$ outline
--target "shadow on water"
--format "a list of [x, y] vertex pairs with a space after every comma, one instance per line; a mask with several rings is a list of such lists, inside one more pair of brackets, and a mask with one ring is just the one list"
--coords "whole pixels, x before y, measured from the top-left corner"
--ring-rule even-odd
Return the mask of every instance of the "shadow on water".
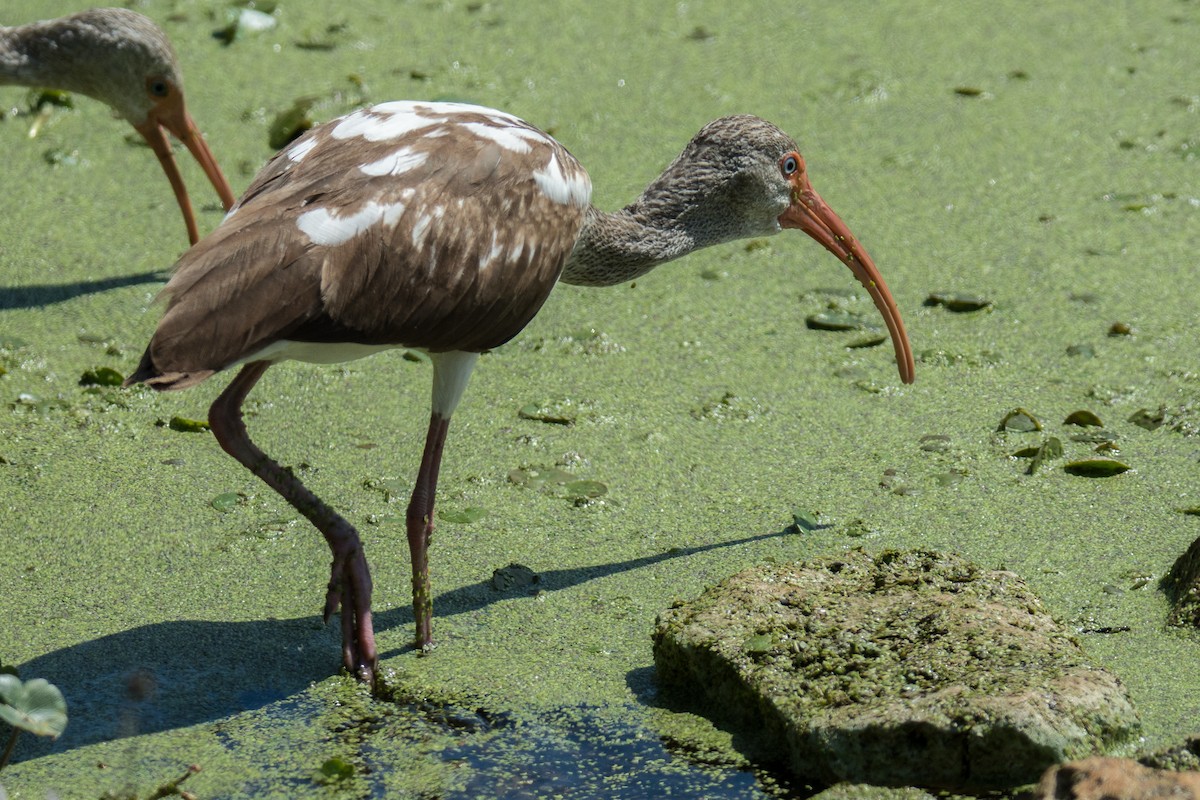
[[35, 309], [67, 301], [77, 297], [123, 287], [165, 282], [168, 274], [160, 270], [156, 270], [137, 274], [118, 276], [59, 284], [34, 284], [22, 286], [8, 286], [0, 287], [0, 310]]
[[[340, 644], [337, 624], [325, 626], [318, 615], [293, 619], [244, 622], [184, 621], [155, 623], [108, 635], [43, 655], [18, 666], [23, 678], [43, 678], [59, 686], [67, 699], [70, 722], [64, 735], [54, 742], [22, 737], [12, 760], [17, 762], [113, 739], [181, 728], [260, 708], [303, 692], [312, 681], [327, 678], [336, 667]], [[541, 573], [538, 588], [544, 592], [572, 587], [599, 578], [705, 552], [793, 534], [788, 530], [698, 546], [674, 549], [659, 554], [585, 568], [554, 570]], [[439, 617], [474, 612], [513, 594], [493, 590], [490, 579], [440, 594], [433, 603]], [[413, 625], [411, 607], [383, 611], [374, 617], [377, 631]], [[143, 699], [131, 701], [131, 680], [138, 685], [141, 674]], [[381, 658], [393, 657], [404, 650], [381, 653]]]

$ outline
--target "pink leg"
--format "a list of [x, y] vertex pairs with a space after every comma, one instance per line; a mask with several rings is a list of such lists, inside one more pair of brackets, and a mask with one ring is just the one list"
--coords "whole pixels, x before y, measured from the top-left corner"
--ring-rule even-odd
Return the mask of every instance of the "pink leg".
[[413, 604], [416, 629], [415, 646], [426, 649], [432, 645], [432, 598], [428, 566], [428, 548], [433, 530], [433, 513], [441, 456], [448, 430], [450, 419], [435, 412], [431, 415], [421, 465], [406, 516], [408, 538], [413, 574]]
[[269, 366], [269, 362], [259, 361], [246, 365], [212, 404], [209, 414], [211, 428], [222, 448], [266, 483], [315, 525], [325, 537], [334, 557], [324, 610], [325, 622], [341, 606], [343, 665], [363, 681], [373, 682], [377, 661], [371, 614], [372, 583], [367, 562], [357, 532], [349, 523], [320, 500], [289, 471], [270, 458], [249, 439], [241, 414], [241, 407], [247, 395]]

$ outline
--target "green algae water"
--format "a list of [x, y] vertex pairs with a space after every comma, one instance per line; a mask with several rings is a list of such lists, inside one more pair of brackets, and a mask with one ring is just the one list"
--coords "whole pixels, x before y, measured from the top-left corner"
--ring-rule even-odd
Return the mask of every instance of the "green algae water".
[[[431, 558], [437, 649], [426, 658], [414, 653], [404, 509], [426, 431], [429, 366], [394, 352], [339, 366], [284, 365], [270, 372], [247, 403], [250, 434], [360, 529], [372, 567], [382, 671], [405, 691], [378, 702], [337, 674], [337, 630], [319, 621], [329, 557], [321, 537], [202, 433], [173, 429], [171, 419], [201, 420], [226, 378], [171, 395], [79, 383], [85, 372], [132, 371], [162, 309], [152, 301], [187, 240], [172, 195], [151, 154], [126, 124], [86, 97], [52, 114], [32, 140], [25, 89], [0, 86], [0, 542], [0, 660], [61, 687], [72, 718], [57, 743], [24, 739], [0, 779], [10, 798], [91, 798], [127, 788], [143, 796], [198, 764], [183, 787], [201, 797], [339, 797], [600, 796], [600, 779], [635, 763], [607, 797], [804, 795], [753, 769], [730, 734], [657, 701], [649, 639], [657, 612], [752, 564], [838, 554], [849, 547], [941, 549], [1022, 574], [1098, 665], [1119, 675], [1142, 714], [1147, 749], [1169, 746], [1193, 732], [1200, 705], [1200, 638], [1164, 627], [1168, 606], [1156, 583], [1200, 532], [1200, 462], [1195, 246], [1200, 230], [1200, 100], [1196, 87], [1200, 7], [1176, 0], [1129, 3], [719, 3], [346, 2], [327, 12], [312, 4], [278, 2], [272, 28], [221, 42], [229, 5], [178, 0], [137, 5], [166, 29], [180, 52], [189, 107], [237, 192], [272, 153], [277, 116], [300, 105], [316, 121], [385, 99], [456, 99], [507, 109], [554, 134], [589, 168], [600, 208], [629, 203], [705, 122], [728, 113], [758, 113], [798, 139], [814, 186], [868, 248], [896, 297], [917, 356], [917, 383], [900, 385], [889, 346], [854, 347], [864, 332], [810, 329], [804, 320], [823, 312], [879, 320], [849, 272], [808, 238], [794, 234], [712, 248], [612, 290], [560, 287], [521, 337], [482, 357], [447, 442]], [[1098, 454], [1065, 420], [1080, 410], [1097, 415], [1129, 470], [1110, 477], [1079, 477], [1061, 467]], [[223, 214], [196, 164], [179, 160], [205, 231]], [[585, 498], [508, 477], [559, 470], [607, 491]], [[9, 0], [0, 24], [58, 16], [83, 5]], [[1019, 453], [1053, 437], [1064, 451], [1033, 473]], [[1037, 416], [1044, 430], [996, 430], [1018, 406]], [[538, 579], [509, 587], [492, 576], [515, 562]], [[953, 311], [930, 295], [986, 298], [977, 310]], [[520, 413], [529, 407], [571, 411], [571, 426]], [[130, 695], [133, 674], [151, 675], [153, 691]], [[1166, 423], [1152, 431], [1130, 420], [1161, 412]], [[794, 529], [795, 513], [822, 524]]]

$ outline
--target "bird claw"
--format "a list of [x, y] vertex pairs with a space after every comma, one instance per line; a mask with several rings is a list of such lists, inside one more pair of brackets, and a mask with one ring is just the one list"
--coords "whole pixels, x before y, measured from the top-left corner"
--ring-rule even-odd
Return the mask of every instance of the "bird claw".
[[341, 616], [343, 667], [364, 683], [373, 684], [377, 665], [377, 658], [371, 614], [371, 601], [372, 583], [367, 562], [360, 546], [350, 550], [335, 553], [328, 585], [323, 615], [326, 625], [340, 606]]

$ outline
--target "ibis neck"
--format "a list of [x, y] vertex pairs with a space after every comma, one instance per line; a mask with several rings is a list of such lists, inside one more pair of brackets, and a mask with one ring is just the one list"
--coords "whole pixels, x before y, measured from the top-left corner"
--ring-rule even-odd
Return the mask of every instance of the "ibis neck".
[[33, 85], [37, 83], [37, 70], [33, 68], [23, 46], [22, 28], [0, 26], [0, 85]]
[[681, 257], [702, 246], [686, 228], [677, 224], [669, 225], [662, 220], [649, 219], [634, 212], [632, 206], [615, 213], [608, 213], [589, 206], [583, 227], [559, 279], [564, 283], [588, 286], [609, 286], [633, 280], [663, 263]]

